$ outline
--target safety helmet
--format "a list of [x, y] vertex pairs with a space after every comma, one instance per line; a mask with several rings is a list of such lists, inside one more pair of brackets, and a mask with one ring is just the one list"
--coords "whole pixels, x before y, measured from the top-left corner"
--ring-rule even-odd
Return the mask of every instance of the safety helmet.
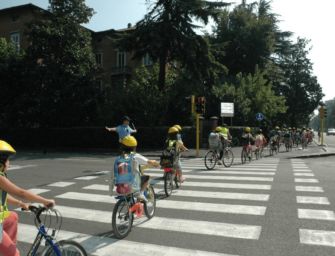
[[280, 129], [279, 126], [276, 126], [275, 129], [278, 130]]
[[180, 131], [174, 126], [170, 127], [168, 130], [168, 134], [177, 133]]
[[124, 117], [123, 115], [122, 121], [130, 121], [131, 120], [130, 117], [125, 115]]
[[135, 147], [137, 146], [137, 142], [136, 138], [130, 135], [127, 136], [126, 135], [123, 139], [122, 137], [121, 144], [127, 147]]
[[6, 141], [0, 140], [0, 163], [7, 160], [10, 155], [14, 155], [16, 152], [14, 148], [9, 144]]
[[250, 127], [245, 127], [245, 131], [246, 133], [250, 133], [251, 129]]
[[177, 128], [180, 133], [182, 131], [182, 127], [179, 125], [177, 124], [173, 126], [173, 127]]
[[216, 132], [221, 132], [222, 128], [223, 127], [217, 126], [215, 129]]

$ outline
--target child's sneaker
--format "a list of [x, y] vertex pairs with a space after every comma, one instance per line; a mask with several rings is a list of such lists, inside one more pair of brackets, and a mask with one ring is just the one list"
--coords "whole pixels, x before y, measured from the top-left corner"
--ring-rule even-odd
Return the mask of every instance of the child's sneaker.
[[137, 199], [145, 202], [147, 202], [148, 201], [144, 193], [144, 191], [141, 191], [137, 198], [139, 198]]

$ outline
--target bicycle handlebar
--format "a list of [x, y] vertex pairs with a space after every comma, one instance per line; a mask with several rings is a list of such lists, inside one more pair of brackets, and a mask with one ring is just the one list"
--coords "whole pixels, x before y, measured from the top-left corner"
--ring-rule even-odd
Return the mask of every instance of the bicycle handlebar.
[[[29, 210], [34, 213], [38, 222], [38, 224], [41, 224], [42, 223], [40, 217], [41, 214], [45, 211], [49, 209], [50, 208], [40, 206], [38, 207], [31, 205], [29, 205]], [[23, 211], [25, 211], [25, 209], [23, 208], [20, 209]]]

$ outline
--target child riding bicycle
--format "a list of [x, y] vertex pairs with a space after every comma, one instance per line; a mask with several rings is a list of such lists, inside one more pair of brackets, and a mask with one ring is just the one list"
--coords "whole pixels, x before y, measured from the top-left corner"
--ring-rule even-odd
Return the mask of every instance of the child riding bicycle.
[[140, 192], [137, 199], [141, 200], [146, 201], [147, 199], [144, 193], [149, 181], [150, 177], [149, 175], [141, 175], [139, 167], [141, 165], [147, 165], [155, 167], [159, 167], [160, 166], [158, 162], [154, 160], [150, 160], [145, 157], [141, 154], [135, 153], [137, 145], [137, 141], [134, 137], [129, 135], [125, 137], [120, 141], [121, 145], [121, 149], [122, 153], [116, 159], [114, 163], [113, 182], [116, 186], [116, 192], [119, 194], [128, 194], [136, 191], [133, 190], [139, 190]]
[[43, 204], [47, 207], [51, 207], [55, 205], [55, 201], [51, 199], [47, 199], [31, 192], [23, 189], [17, 186], [8, 179], [6, 173], [9, 167], [9, 157], [15, 154], [16, 152], [12, 146], [6, 142], [0, 139], [0, 191], [1, 195], [0, 202], [0, 239], [0, 255], [7, 256], [19, 256], [20, 254], [16, 246], [17, 239], [17, 235], [18, 215], [14, 212], [8, 210], [8, 204], [28, 210], [29, 204], [25, 203], [20, 200], [16, 199], [14, 196], [27, 200]]

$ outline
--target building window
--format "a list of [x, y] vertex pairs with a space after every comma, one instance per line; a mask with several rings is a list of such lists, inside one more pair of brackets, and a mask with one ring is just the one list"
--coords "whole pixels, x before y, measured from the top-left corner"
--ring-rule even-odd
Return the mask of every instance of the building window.
[[118, 51], [117, 54], [117, 67], [125, 67], [126, 65], [126, 52], [122, 51]]
[[147, 52], [143, 58], [143, 65], [146, 66], [150, 66], [154, 63], [153, 62], [151, 58]]
[[101, 53], [97, 53], [95, 54], [96, 60], [96, 64], [99, 66], [103, 66], [103, 54]]
[[10, 40], [14, 45], [16, 49], [16, 51], [19, 51], [20, 49], [20, 33], [18, 32], [13, 32], [15, 33], [11, 33], [10, 36]]

